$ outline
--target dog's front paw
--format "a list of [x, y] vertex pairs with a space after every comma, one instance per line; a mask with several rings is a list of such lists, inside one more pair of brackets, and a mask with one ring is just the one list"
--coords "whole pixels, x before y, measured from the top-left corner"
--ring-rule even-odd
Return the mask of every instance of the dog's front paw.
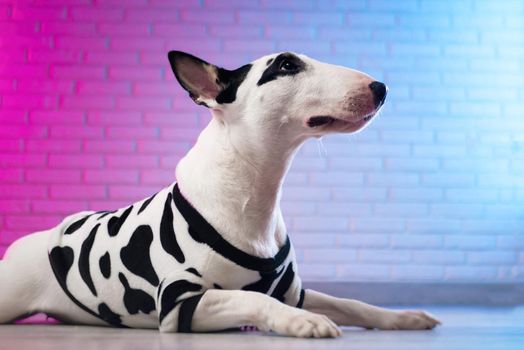
[[303, 310], [289, 307], [286, 307], [273, 314], [268, 319], [266, 329], [269, 329], [283, 335], [306, 338], [310, 337], [321, 338], [330, 338], [341, 336], [342, 332], [334, 322], [324, 315], [317, 314]]
[[383, 318], [381, 323], [378, 328], [384, 330], [427, 330], [432, 329], [441, 324], [441, 322], [433, 316], [426, 312], [422, 311], [414, 311], [404, 310], [402, 311], [389, 311], [387, 315]]

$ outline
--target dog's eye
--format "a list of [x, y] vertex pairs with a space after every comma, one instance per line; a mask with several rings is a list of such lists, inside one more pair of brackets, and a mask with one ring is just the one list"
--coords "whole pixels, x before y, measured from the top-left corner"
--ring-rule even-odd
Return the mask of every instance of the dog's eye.
[[297, 69], [298, 67], [297, 65], [288, 60], [283, 60], [278, 68], [282, 71], [293, 71]]

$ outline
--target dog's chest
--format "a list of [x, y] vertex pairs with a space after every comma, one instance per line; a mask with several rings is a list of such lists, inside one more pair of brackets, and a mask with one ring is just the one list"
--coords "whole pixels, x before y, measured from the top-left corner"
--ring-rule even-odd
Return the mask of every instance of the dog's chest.
[[50, 260], [57, 279], [68, 296], [85, 311], [116, 325], [156, 327], [158, 323], [159, 295], [167, 284], [178, 281], [185, 281], [201, 286], [202, 290], [213, 289], [235, 289], [254, 290], [276, 296], [283, 301], [287, 295], [289, 303], [296, 303], [297, 291], [288, 292], [296, 270], [292, 248], [288, 240], [276, 257], [267, 259], [255, 257], [238, 250], [206, 226], [206, 221], [195, 212], [173, 187], [168, 187], [150, 198], [113, 212], [84, 212], [66, 218], [53, 238], [49, 248]]

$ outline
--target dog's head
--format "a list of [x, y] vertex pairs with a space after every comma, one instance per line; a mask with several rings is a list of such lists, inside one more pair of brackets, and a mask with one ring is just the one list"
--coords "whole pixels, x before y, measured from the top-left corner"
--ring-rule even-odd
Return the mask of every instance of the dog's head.
[[351, 133], [363, 129], [377, 113], [384, 102], [387, 91], [386, 85], [361, 72], [347, 68], [317, 61], [306, 56], [288, 52], [269, 55], [234, 70], [223, 69], [184, 52], [170, 51], [168, 57], [177, 79], [193, 100], [212, 109], [214, 117], [231, 126], [244, 128], [247, 132], [264, 130], [294, 138], [306, 138], [310, 136], [321, 136], [332, 132]]

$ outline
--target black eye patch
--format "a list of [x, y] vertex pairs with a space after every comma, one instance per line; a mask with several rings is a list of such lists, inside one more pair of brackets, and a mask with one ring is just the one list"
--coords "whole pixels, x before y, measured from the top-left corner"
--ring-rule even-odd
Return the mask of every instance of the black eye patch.
[[273, 60], [270, 65], [266, 68], [261, 77], [257, 83], [258, 86], [262, 85], [266, 83], [274, 80], [281, 76], [286, 76], [295, 75], [305, 70], [306, 64], [295, 55], [291, 53], [282, 53]]

